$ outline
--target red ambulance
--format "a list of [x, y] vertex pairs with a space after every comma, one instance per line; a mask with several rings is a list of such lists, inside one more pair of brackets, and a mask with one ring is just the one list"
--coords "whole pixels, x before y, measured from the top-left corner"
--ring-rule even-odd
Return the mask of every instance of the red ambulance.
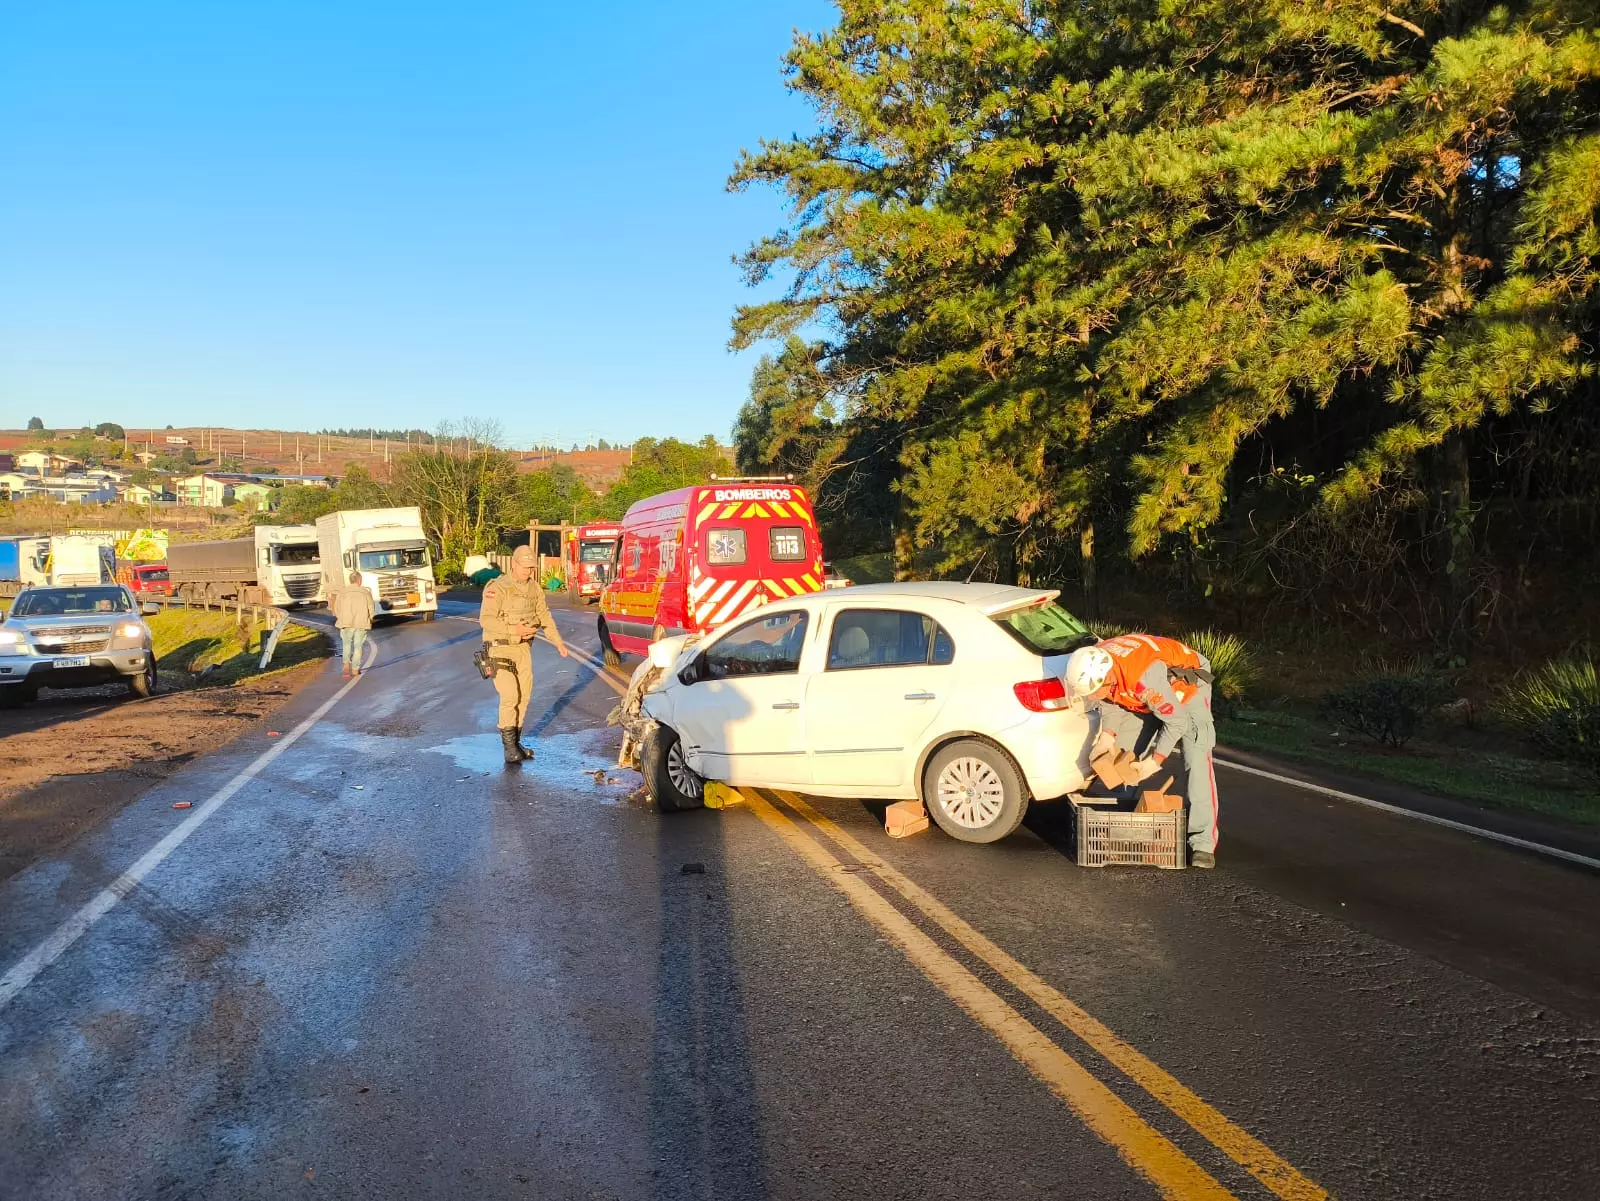
[[615, 524], [599, 525], [591, 524], [567, 531], [563, 555], [567, 588], [570, 595], [587, 603], [598, 599], [610, 574], [616, 545], [622, 534], [622, 528]]
[[802, 487], [763, 481], [717, 481], [649, 497], [633, 505], [624, 516], [613, 572], [601, 595], [598, 630], [607, 663], [617, 664], [621, 653], [644, 654], [651, 642], [667, 636], [711, 630], [771, 600], [818, 591], [823, 589], [823, 554], [812, 506]]

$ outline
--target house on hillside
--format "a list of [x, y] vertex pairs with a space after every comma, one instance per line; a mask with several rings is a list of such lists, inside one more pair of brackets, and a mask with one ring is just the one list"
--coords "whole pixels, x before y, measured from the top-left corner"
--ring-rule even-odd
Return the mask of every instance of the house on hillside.
[[237, 481], [233, 485], [234, 502], [260, 512], [268, 511], [276, 507], [281, 488], [253, 479]]
[[154, 452], [146, 450], [135, 453], [134, 458], [142, 464], [146, 466], [161, 456]]
[[28, 451], [16, 456], [15, 465], [18, 469], [35, 471], [41, 476], [54, 476], [63, 475], [73, 468], [82, 468], [83, 464], [78, 460], [52, 452], [42, 451]]
[[263, 480], [277, 483], [283, 486], [299, 486], [329, 488], [336, 482], [334, 477], [322, 475], [285, 474], [259, 477]]
[[174, 481], [174, 491], [178, 503], [191, 506], [220, 508], [232, 502], [234, 495], [233, 485], [229, 480], [210, 474], [202, 474], [180, 478]]
[[61, 503], [72, 504], [94, 504], [114, 502], [117, 498], [117, 489], [109, 482], [84, 476], [48, 476], [38, 481], [39, 494]]
[[0, 499], [11, 500], [31, 499], [40, 495], [39, 477], [31, 473], [8, 471], [0, 474]]
[[190, 440], [183, 436], [170, 434], [165, 436], [165, 443], [170, 446], [184, 447], [190, 445]]
[[155, 504], [172, 503], [175, 499], [174, 494], [163, 489], [134, 484], [126, 487], [122, 493], [122, 499], [129, 503], [146, 505]]

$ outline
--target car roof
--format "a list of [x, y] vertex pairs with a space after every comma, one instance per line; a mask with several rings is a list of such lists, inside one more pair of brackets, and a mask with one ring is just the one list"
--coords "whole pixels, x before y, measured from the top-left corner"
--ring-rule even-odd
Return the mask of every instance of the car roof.
[[828, 600], [836, 602], [849, 602], [859, 598], [863, 599], [892, 601], [898, 598], [936, 599], [971, 606], [987, 615], [991, 615], [1054, 600], [1059, 594], [1058, 589], [1037, 589], [991, 583], [951, 581], [910, 581], [893, 583], [858, 585], [828, 594]]
[[[1036, 589], [1000, 584], [952, 581], [915, 581], [896, 583], [858, 585], [843, 589], [813, 592], [763, 607], [772, 610], [811, 608], [824, 604], [849, 604], [887, 605], [908, 600], [934, 600], [970, 606], [987, 617], [1052, 601], [1060, 594], [1057, 589]], [[751, 610], [741, 616], [749, 616], [764, 610]]]

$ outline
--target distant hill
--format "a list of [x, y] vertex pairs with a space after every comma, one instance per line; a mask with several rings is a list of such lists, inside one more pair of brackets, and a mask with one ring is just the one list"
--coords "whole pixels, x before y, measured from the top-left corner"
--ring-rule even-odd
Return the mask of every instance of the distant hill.
[[[130, 449], [180, 453], [186, 444], [195, 449], [201, 468], [215, 468], [220, 458], [241, 459], [243, 471], [344, 476], [352, 465], [360, 464], [377, 478], [385, 478], [389, 461], [409, 448], [405, 441], [327, 436], [301, 431], [185, 427], [170, 429], [126, 427]], [[628, 449], [566, 452], [511, 450], [521, 472], [532, 472], [557, 464], [569, 465], [589, 487], [601, 492], [616, 483], [631, 460]], [[0, 430], [0, 453], [23, 450], [39, 436], [22, 430]]]

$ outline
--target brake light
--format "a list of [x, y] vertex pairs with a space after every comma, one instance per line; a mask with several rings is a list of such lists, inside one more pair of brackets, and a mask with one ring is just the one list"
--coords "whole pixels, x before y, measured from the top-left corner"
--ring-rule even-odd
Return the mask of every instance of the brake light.
[[1046, 712], [1068, 708], [1069, 700], [1064, 682], [1061, 678], [1050, 678], [1045, 680], [1027, 681], [1015, 684], [1013, 690], [1019, 702], [1027, 709], [1034, 712]]

